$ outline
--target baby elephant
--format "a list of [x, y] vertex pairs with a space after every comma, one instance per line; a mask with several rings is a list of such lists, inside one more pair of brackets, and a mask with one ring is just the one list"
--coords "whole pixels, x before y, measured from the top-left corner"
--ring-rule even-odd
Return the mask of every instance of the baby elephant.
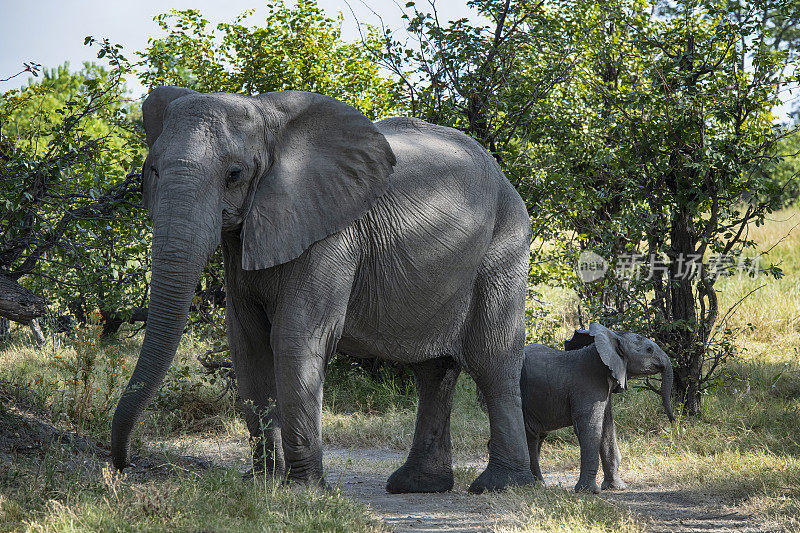
[[572, 425], [578, 437], [581, 454], [580, 477], [574, 491], [601, 492], [596, 483], [598, 467], [598, 454], [602, 462], [604, 477], [602, 489], [622, 489], [626, 486], [617, 473], [621, 457], [617, 446], [615, 428], [612, 416], [610, 393], [625, 389], [629, 377], [662, 373], [662, 402], [669, 420], [674, 421], [670, 401], [673, 376], [669, 357], [652, 341], [634, 333], [624, 332], [616, 333], [596, 322], [591, 322], [589, 332], [577, 330], [575, 336], [564, 344], [568, 351], [563, 351], [537, 344], [526, 345], [521, 381], [523, 411], [532, 473], [542, 483], [543, 479], [539, 464], [539, 456], [542, 442], [547, 432]]

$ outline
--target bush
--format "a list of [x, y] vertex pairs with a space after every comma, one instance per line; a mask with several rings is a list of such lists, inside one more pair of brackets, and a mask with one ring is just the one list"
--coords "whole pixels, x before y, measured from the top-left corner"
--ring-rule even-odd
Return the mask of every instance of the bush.
[[324, 404], [330, 411], [339, 412], [385, 413], [390, 410], [415, 407], [417, 399], [416, 388], [410, 371], [405, 366], [395, 365], [382, 361], [386, 369], [376, 380], [358, 359], [336, 354], [329, 363], [325, 385]]

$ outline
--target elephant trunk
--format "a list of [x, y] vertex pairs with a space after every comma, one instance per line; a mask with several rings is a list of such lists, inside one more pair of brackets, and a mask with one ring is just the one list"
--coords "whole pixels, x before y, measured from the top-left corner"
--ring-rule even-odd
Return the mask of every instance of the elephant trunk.
[[[129, 446], [131, 434], [143, 411], [153, 399], [172, 362], [185, 326], [194, 291], [204, 266], [217, 243], [210, 235], [206, 237], [199, 236], [195, 222], [193, 235], [185, 233], [192, 222], [177, 223], [173, 220], [168, 224], [155, 224], [152, 253], [152, 273], [150, 287], [150, 306], [143, 344], [134, 372], [122, 395], [115, 411], [112, 424], [111, 442], [113, 465], [120, 470], [129, 465]], [[176, 237], [182, 230], [184, 237]]]
[[675, 421], [672, 409], [671, 400], [673, 380], [673, 370], [671, 362], [669, 358], [666, 354], [663, 354], [663, 359], [662, 363], [663, 367], [662, 374], [662, 381], [661, 390], [662, 404], [666, 414], [671, 422]]

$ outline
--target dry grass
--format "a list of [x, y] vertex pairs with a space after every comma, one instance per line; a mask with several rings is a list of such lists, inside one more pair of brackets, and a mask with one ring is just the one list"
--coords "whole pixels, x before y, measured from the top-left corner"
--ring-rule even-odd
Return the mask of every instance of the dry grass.
[[504, 516], [495, 523], [494, 530], [503, 533], [554, 532], [591, 533], [608, 532], [637, 533], [646, 531], [646, 521], [625, 509], [591, 495], [576, 495], [559, 488], [537, 487], [514, 488], [501, 495], [492, 496], [492, 506]]
[[[282, 486], [263, 479], [244, 484], [237, 468], [208, 468], [189, 461], [179, 453], [180, 446], [161, 446], [161, 452], [152, 450], [136, 460], [144, 463], [127, 475], [119, 476], [107, 462], [107, 452], [101, 447], [76, 444], [62, 436], [87, 435], [90, 442], [108, 443], [111, 413], [103, 409], [71, 410], [74, 400], [68, 393], [72, 375], [54, 360], [69, 360], [75, 353], [71, 347], [50, 345], [41, 351], [30, 349], [24, 332], [16, 331], [14, 341], [0, 352], [0, 531], [198, 531], [342, 531], [383, 531], [381, 524], [372, 517], [365, 506], [334, 492]], [[220, 396], [222, 385], [205, 382], [194, 358], [205, 346], [190, 338], [183, 341], [179, 353], [156, 403], [161, 408], [147, 412], [135, 434], [134, 449], [141, 450], [147, 445], [213, 437], [227, 440], [243, 436], [245, 427], [235, 415], [231, 396]], [[101, 391], [109, 374], [101, 357], [95, 369], [91, 405], [96, 408], [106, 403]], [[127, 355], [126, 365], [113, 385], [116, 398], [132, 368], [141, 339], [135, 339], [122, 348]]]
[[[271, 481], [257, 480], [245, 484], [236, 470], [193, 471], [177, 467], [161, 476], [149, 475], [145, 478], [120, 475], [109, 464], [60, 470], [57, 465], [69, 460], [52, 451], [49, 456], [55, 470], [48, 472], [50, 483], [26, 475], [33, 465], [17, 464], [1, 478], [4, 488], [0, 501], [0, 530], [7, 531], [173, 531], [207, 531], [230, 532], [257, 531], [303, 531], [377, 532], [383, 529], [377, 521], [369, 516], [365, 507], [339, 495], [316, 489], [280, 486]], [[14, 480], [23, 480], [30, 484], [23, 489], [13, 487]]]

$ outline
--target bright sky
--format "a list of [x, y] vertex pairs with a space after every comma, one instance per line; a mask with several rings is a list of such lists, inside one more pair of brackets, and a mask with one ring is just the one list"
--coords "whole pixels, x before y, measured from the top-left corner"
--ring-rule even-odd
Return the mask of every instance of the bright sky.
[[[0, 0], [0, 80], [9, 77], [23, 69], [23, 62], [36, 62], [47, 68], [57, 67], [68, 60], [73, 71], [79, 69], [84, 61], [96, 61], [97, 48], [83, 46], [84, 38], [89, 35], [123, 45], [123, 52], [130, 61], [135, 59], [134, 52], [145, 49], [148, 37], [156, 37], [164, 35], [152, 18], [156, 15], [174, 9], [197, 9], [214, 25], [219, 22], [229, 22], [246, 10], [255, 8], [263, 21], [264, 1], [254, 0]], [[346, 41], [359, 38], [353, 11], [360, 21], [378, 25], [380, 21], [372, 11], [378, 13], [388, 27], [398, 29], [403, 27], [401, 16], [406, 0], [348, 0], [353, 12], [344, 0], [318, 0], [318, 4], [333, 19], [340, 10], [344, 16], [343, 37]], [[450, 20], [475, 15], [465, 7], [466, 0], [437, 0], [436, 5], [441, 20]], [[0, 82], [0, 91], [16, 88], [26, 84], [29, 77], [27, 73], [7, 82]], [[132, 78], [128, 84], [137, 97], [145, 89]], [[294, 5], [294, 0], [287, 0], [287, 4]]]

